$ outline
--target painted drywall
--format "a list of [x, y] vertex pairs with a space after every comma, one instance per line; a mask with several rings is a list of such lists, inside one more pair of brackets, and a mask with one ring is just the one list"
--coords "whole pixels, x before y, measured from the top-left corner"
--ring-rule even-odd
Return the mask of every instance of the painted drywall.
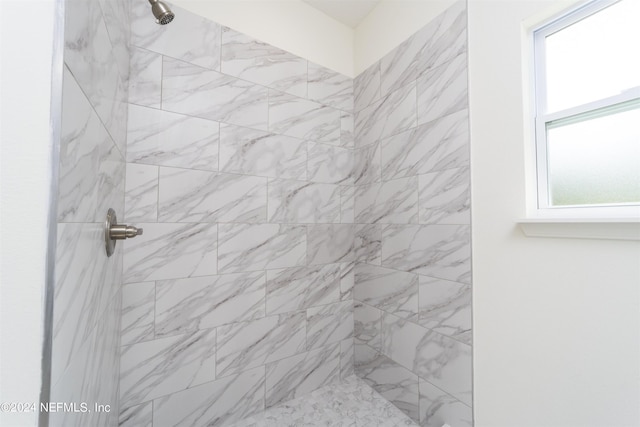
[[[0, 1], [0, 37], [2, 41], [0, 67], [1, 101], [1, 154], [0, 249], [1, 255], [0, 282], [0, 402], [35, 403], [39, 401], [43, 331], [45, 274], [48, 229], [47, 224], [51, 179], [51, 143], [50, 116], [55, 7], [55, 0], [45, 0], [36, 2], [12, 1]], [[8, 413], [0, 410], [0, 425], [36, 426], [38, 417], [38, 412]]]
[[357, 27], [354, 36], [354, 67], [355, 75], [359, 74], [416, 32], [453, 4], [456, 0], [382, 0]]
[[354, 77], [353, 60], [354, 54], [353, 29], [343, 24], [299, 0], [278, 1], [264, 0], [171, 0], [172, 3], [228, 27], [285, 50], [350, 77]]
[[472, 168], [474, 312], [474, 403], [476, 427], [500, 427], [637, 426], [640, 422], [640, 309], [640, 242], [525, 237], [514, 222], [525, 215], [526, 161], [530, 140], [527, 118], [526, 60], [530, 52], [524, 40], [525, 28], [573, 2], [471, 0], [469, 7], [469, 62]]

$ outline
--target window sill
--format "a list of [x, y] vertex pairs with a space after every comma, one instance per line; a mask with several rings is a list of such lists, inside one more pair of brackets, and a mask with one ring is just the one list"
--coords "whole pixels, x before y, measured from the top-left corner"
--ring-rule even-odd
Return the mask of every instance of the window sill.
[[526, 218], [517, 221], [525, 236], [532, 237], [571, 238], [640, 241], [640, 219], [628, 218]]

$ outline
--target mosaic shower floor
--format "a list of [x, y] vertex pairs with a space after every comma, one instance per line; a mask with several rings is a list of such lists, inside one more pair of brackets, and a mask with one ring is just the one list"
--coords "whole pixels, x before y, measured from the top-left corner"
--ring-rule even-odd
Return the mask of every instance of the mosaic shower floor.
[[418, 426], [412, 420], [372, 389], [363, 381], [355, 376], [351, 376], [342, 382], [323, 387], [309, 394], [289, 401], [283, 404], [272, 407], [263, 413], [243, 420], [232, 425], [232, 427], [313, 427], [319, 426], [336, 427], [385, 427]]

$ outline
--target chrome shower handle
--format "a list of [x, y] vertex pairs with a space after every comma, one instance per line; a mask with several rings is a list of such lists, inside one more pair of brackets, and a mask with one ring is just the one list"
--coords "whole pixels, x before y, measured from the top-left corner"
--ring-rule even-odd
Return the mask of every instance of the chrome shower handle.
[[117, 217], [115, 211], [111, 207], [108, 211], [105, 223], [104, 237], [107, 256], [110, 257], [114, 252], [117, 239], [118, 240], [124, 240], [128, 238], [132, 238], [143, 234], [143, 229], [123, 224], [117, 224]]

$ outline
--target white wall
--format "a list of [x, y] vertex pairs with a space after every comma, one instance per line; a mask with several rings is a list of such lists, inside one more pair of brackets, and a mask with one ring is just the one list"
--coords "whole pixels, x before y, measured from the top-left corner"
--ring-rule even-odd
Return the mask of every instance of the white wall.
[[453, 4], [456, 0], [382, 0], [376, 7], [357, 27], [354, 36], [354, 65], [355, 75], [359, 74], [412, 35]]
[[[47, 243], [47, 224], [51, 175], [51, 143], [50, 116], [54, 14], [54, 0], [0, 1], [0, 76], [1, 94], [0, 139], [1, 147], [0, 254], [1, 258], [0, 281], [0, 402], [38, 402], [40, 389], [44, 307], [45, 266]], [[0, 425], [15, 426], [36, 425], [38, 413], [11, 414], [0, 411]]]
[[640, 268], [640, 242], [524, 237], [514, 221], [525, 216], [525, 157], [527, 144], [524, 109], [523, 60], [529, 52], [523, 50], [523, 22], [532, 23], [571, 2], [471, 0], [469, 8], [470, 61], [469, 66], [471, 116], [474, 308], [474, 405], [476, 427], [617, 426], [640, 426]]
[[354, 77], [353, 62], [354, 53], [353, 36], [354, 30], [299, 0], [274, 1], [270, 0], [170, 0], [170, 2], [207, 18], [319, 64], [339, 72], [350, 77]]

